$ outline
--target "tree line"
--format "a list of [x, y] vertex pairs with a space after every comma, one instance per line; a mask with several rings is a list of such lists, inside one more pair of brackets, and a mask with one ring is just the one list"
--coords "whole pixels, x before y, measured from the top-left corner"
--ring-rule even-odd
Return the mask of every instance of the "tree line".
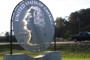
[[86, 8], [88, 9], [81, 9], [78, 11], [76, 11], [71, 13], [70, 16], [69, 15], [67, 21], [66, 19], [61, 17], [57, 17], [57, 19], [55, 21], [55, 37], [59, 37], [68, 38], [72, 35], [74, 34], [78, 34], [80, 32], [84, 32], [85, 31], [90, 32], [90, 8]]
[[[0, 42], [10, 42], [10, 39], [11, 37], [9, 32], [7, 32], [6, 31], [5, 36], [0, 36]], [[13, 36], [12, 34], [12, 42], [17, 42], [17, 41], [14, 34]]]

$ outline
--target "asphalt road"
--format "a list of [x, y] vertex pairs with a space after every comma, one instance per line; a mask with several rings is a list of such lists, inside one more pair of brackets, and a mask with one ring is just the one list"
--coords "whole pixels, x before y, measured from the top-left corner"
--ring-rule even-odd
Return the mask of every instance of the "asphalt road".
[[[77, 42], [69, 41], [66, 41], [62, 42], [56, 42], [56, 44], [75, 44]], [[54, 44], [54, 42], [51, 43]]]
[[[65, 42], [60, 41], [55, 43], [58, 44], [86, 44], [90, 45], [90, 41], [84, 41], [80, 42], [68, 41], [63, 41]], [[11, 43], [0, 43], [0, 45], [6, 45]], [[15, 44], [20, 44], [18, 43], [12, 43]], [[54, 44], [54, 42], [50, 43], [53, 44]]]
[[[6, 45], [11, 43], [0, 43], [0, 45]], [[12, 43], [15, 44], [20, 44], [18, 43]]]

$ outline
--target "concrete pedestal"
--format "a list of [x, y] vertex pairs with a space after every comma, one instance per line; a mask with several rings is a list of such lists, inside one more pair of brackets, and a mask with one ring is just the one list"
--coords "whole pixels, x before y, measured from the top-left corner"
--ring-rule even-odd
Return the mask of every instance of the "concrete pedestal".
[[47, 52], [46, 52], [42, 55], [37, 56], [33, 58], [24, 54], [14, 54], [12, 55], [8, 54], [4, 55], [4, 60], [61, 60], [61, 57], [59, 52], [57, 51], [49, 51]]

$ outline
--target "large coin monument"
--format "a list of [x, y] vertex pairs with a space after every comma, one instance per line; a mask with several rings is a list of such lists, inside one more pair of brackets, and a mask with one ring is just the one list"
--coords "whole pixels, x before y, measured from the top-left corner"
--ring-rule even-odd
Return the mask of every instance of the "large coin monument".
[[15, 8], [13, 12], [12, 18], [13, 24], [13, 28], [15, 36], [21, 46], [26, 50], [31, 52], [35, 52], [44, 50], [49, 47], [53, 39], [54, 35], [54, 20], [50, 11], [45, 4], [44, 5], [41, 1], [37, 0], [24, 0], [20, 2]]

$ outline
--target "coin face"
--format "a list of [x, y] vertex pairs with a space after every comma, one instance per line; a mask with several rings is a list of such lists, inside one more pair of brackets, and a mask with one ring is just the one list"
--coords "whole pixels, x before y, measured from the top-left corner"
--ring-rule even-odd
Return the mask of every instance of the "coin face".
[[28, 0], [24, 1], [24, 0], [20, 2], [15, 8], [12, 15], [13, 27], [14, 33], [16, 38], [21, 46], [26, 50], [31, 52], [35, 52], [44, 50], [49, 47], [53, 39], [54, 35], [54, 20], [50, 11], [47, 7], [46, 5], [41, 2], [37, 0]]

